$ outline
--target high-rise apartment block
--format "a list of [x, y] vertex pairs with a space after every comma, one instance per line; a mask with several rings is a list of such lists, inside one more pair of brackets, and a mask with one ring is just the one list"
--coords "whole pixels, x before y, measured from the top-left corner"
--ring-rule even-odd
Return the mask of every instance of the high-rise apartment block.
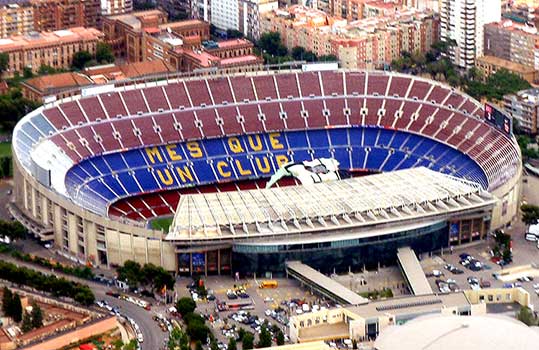
[[279, 32], [284, 43], [289, 50], [298, 45], [319, 55], [335, 55], [339, 60], [342, 66], [346, 68], [362, 68], [366, 69], [383, 68], [391, 63], [391, 61], [400, 57], [402, 51], [423, 53], [429, 50], [432, 44], [438, 41], [439, 21], [433, 12], [428, 10], [421, 11], [416, 9], [403, 10], [391, 16], [376, 18], [369, 18], [351, 22], [330, 17], [321, 11], [299, 6], [292, 6], [285, 11], [280, 9], [266, 14], [261, 22], [262, 32], [274, 31]]
[[504, 95], [503, 104], [505, 111], [511, 115], [516, 121], [520, 130], [530, 134], [537, 134], [538, 130], [539, 98], [539, 89], [533, 87], [532, 89], [524, 90], [514, 94]]
[[538, 31], [535, 27], [531, 27], [527, 25], [515, 23], [509, 20], [505, 20], [501, 22], [491, 23], [484, 26], [484, 54], [497, 57], [509, 61], [534, 68], [539, 71], [539, 35]]
[[101, 11], [102, 15], [116, 15], [131, 12], [133, 9], [133, 0], [101, 0]]
[[239, 8], [238, 6], [239, 0], [212, 0], [211, 5], [212, 9], [210, 22], [218, 28], [221, 29], [226, 30], [230, 29], [237, 30], [239, 29]]
[[484, 39], [484, 25], [489, 23], [501, 21], [501, 0], [441, 0], [440, 5], [441, 39], [445, 41], [454, 43], [449, 52], [451, 58], [454, 64], [463, 69], [469, 69], [475, 64], [475, 58], [483, 55]]
[[7, 4], [0, 7], [0, 37], [5, 37], [13, 35], [22, 35], [30, 32], [34, 30], [33, 9], [28, 3], [24, 3], [18, 4], [14, 3], [12, 4]]
[[261, 34], [260, 25], [261, 17], [266, 13], [276, 10], [278, 7], [278, 0], [239, 0], [239, 26], [238, 30], [244, 34], [245, 36], [254, 40], [258, 40]]
[[86, 27], [101, 28], [101, 0], [32, 0], [32, 4], [34, 13], [34, 31], [53, 31], [75, 27]]
[[103, 40], [103, 33], [94, 28], [89, 28], [77, 27], [53, 32], [36, 32], [21, 36], [13, 36], [6, 38], [0, 40], [0, 53], [4, 53], [8, 54], [9, 58], [8, 68], [5, 74], [11, 76], [17, 71], [21, 71], [26, 67], [31, 68], [32, 72], [37, 72], [42, 65], [46, 65], [59, 69], [67, 69], [71, 66], [73, 55], [78, 52], [83, 50], [95, 55], [97, 43]]

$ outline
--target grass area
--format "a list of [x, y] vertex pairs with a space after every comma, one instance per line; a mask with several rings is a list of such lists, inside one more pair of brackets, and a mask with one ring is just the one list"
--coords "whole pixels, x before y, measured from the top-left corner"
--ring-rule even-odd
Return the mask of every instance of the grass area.
[[4, 142], [0, 143], [0, 157], [12, 156], [11, 144], [10, 142]]
[[169, 228], [172, 223], [173, 219], [173, 217], [167, 217], [163, 218], [159, 218], [155, 219], [150, 222], [152, 230], [153, 229], [158, 230], [162, 230], [166, 232], [168, 232]]

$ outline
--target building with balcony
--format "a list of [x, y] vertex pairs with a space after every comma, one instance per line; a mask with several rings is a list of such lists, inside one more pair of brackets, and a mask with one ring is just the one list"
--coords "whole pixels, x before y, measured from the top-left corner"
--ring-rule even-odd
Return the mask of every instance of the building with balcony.
[[254, 40], [258, 40], [261, 34], [260, 27], [261, 16], [278, 8], [278, 0], [238, 0], [239, 6], [239, 13], [238, 30], [242, 32], [247, 37]]
[[132, 12], [133, 10], [133, 0], [102, 0], [101, 3], [101, 13], [105, 16], [122, 14]]
[[512, 61], [492, 56], [481, 56], [476, 59], [475, 65], [483, 74], [484, 78], [488, 78], [492, 74], [496, 73], [499, 69], [505, 69], [527, 81], [530, 83], [536, 82], [539, 78], [539, 71], [532, 67], [518, 63], [515, 63], [519, 61]]
[[39, 31], [52, 31], [75, 27], [86, 27], [101, 28], [101, 0], [32, 0], [34, 16], [34, 30]]
[[503, 99], [503, 105], [506, 112], [512, 116], [517, 123], [520, 130], [526, 133], [534, 135], [538, 133], [537, 125], [537, 121], [539, 109], [539, 89], [535, 88], [521, 91], [514, 94], [505, 95]]
[[11, 4], [7, 4], [0, 7], [0, 37], [7, 37], [13, 35], [24, 35], [34, 30], [33, 7], [28, 3], [24, 3], [18, 4], [15, 3]]
[[16, 72], [20, 72], [26, 67], [30, 68], [33, 72], [37, 72], [42, 65], [46, 65], [58, 69], [67, 69], [71, 66], [73, 55], [77, 52], [84, 50], [93, 55], [95, 54], [97, 43], [103, 40], [103, 33], [94, 28], [90, 28], [77, 27], [74, 28], [52, 32], [33, 33], [19, 36], [13, 36], [0, 40], [0, 52], [9, 54], [9, 59], [8, 68], [4, 74], [11, 76]]
[[517, 23], [510, 20], [505, 20], [500, 22], [492, 23], [485, 25], [484, 30], [484, 54], [497, 57], [505, 60], [510, 61], [539, 70], [539, 34], [536, 27]]
[[501, 0], [440, 0], [440, 32], [441, 40], [454, 43], [454, 45], [450, 47], [449, 54], [453, 63], [462, 69], [468, 69], [474, 66], [475, 60], [478, 56], [483, 56], [484, 40], [484, 25], [493, 22], [499, 22], [501, 18]]
[[401, 51], [416, 52], [426, 52], [439, 37], [439, 21], [432, 11], [412, 9], [400, 11], [391, 16], [376, 18], [368, 18], [350, 22], [330, 16], [321, 11], [299, 6], [292, 6], [285, 11], [280, 9], [266, 14], [261, 21], [261, 32], [275, 31], [279, 32], [284, 43], [289, 50], [298, 45], [319, 55], [335, 55], [339, 60], [342, 67], [370, 69], [383, 68], [391, 63], [391, 61], [401, 56]]

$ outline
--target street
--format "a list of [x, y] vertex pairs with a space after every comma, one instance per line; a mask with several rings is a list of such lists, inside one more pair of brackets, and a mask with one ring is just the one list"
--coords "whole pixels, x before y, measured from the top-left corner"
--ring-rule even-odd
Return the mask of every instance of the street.
[[18, 266], [22, 266], [36, 270], [48, 275], [53, 274], [59, 277], [63, 277], [69, 280], [88, 285], [94, 293], [96, 300], [105, 300], [110, 306], [116, 306], [120, 308], [120, 313], [133, 319], [139, 325], [145, 341], [141, 344], [141, 350], [156, 350], [162, 348], [166, 335], [159, 327], [157, 323], [152, 318], [155, 311], [148, 311], [130, 302], [106, 295], [106, 291], [110, 288], [105, 285], [86, 280], [81, 279], [68, 275], [47, 269], [36, 265], [23, 262], [15, 259], [7, 255], [3, 255], [1, 259], [15, 264]]

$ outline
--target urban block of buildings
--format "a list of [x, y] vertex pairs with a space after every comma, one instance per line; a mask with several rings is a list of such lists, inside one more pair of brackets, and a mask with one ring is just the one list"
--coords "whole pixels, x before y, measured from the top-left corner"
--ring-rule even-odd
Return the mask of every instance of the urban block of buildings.
[[289, 50], [298, 45], [319, 55], [336, 55], [343, 68], [358, 68], [369, 69], [382, 68], [401, 56], [402, 51], [423, 53], [429, 50], [432, 44], [438, 41], [439, 22], [433, 11], [412, 9], [398, 11], [389, 16], [376, 18], [372, 17], [350, 22], [346, 20], [328, 16], [322, 11], [300, 6], [293, 6], [285, 10], [276, 10], [263, 16], [261, 23], [262, 32], [279, 32], [284, 43]]
[[153, 10], [109, 17], [104, 20], [104, 27], [105, 41], [111, 45], [115, 54], [129, 62], [138, 62], [158, 60], [162, 60], [178, 71], [192, 71], [198, 69], [245, 69], [250, 70], [258, 68], [263, 64], [262, 59], [253, 53], [254, 46], [250, 41], [243, 39], [236, 39], [218, 42], [210, 41], [210, 24], [200, 20], [188, 20], [167, 23], [166, 14], [157, 10]]
[[[537, 29], [533, 26], [517, 23], [510, 20], [505, 20], [497, 22], [484, 25], [484, 55], [495, 57], [504, 61], [497, 61], [493, 59], [482, 59], [483, 63], [496, 67], [504, 67], [532, 83], [537, 81], [537, 72], [539, 69], [539, 35]], [[489, 70], [485, 70], [487, 74]]]
[[84, 50], [91, 54], [95, 54], [97, 43], [103, 40], [103, 33], [94, 28], [77, 27], [51, 32], [35, 32], [24, 35], [11, 36], [7, 38], [0, 39], [0, 53], [6, 53], [9, 57], [8, 68], [5, 73], [8, 76], [13, 76], [15, 72], [20, 72], [26, 67], [30, 68], [33, 72], [37, 72], [41, 66], [45, 65], [58, 69], [67, 69], [71, 67], [73, 55], [77, 52]]
[[33, 302], [37, 304], [43, 312], [43, 326], [31, 330], [23, 333], [19, 327], [8, 318], [2, 318], [3, 322], [0, 329], [0, 349], [12, 349], [21, 348], [25, 350], [56, 350], [63, 349], [72, 344], [106, 333], [118, 333], [119, 324], [116, 317], [91, 309], [79, 307], [68, 303], [23, 290], [13, 290], [21, 297], [21, 304], [25, 312], [31, 312]]
[[509, 94], [504, 96], [503, 103], [506, 112], [513, 117], [516, 121], [520, 130], [526, 133], [535, 135], [538, 131], [538, 127], [539, 99], [539, 89], [535, 88], [521, 91], [514, 94]]
[[458, 67], [462, 69], [468, 69], [474, 66], [476, 57], [483, 56], [484, 44], [484, 26], [489, 23], [501, 21], [501, 0], [440, 0], [440, 36], [443, 41], [455, 43], [449, 48], [449, 55], [453, 63]]
[[39, 103], [44, 103], [69, 97], [80, 94], [82, 89], [95, 85], [107, 84], [114, 82], [123, 82], [129, 80], [134, 80], [150, 76], [163, 75], [174, 72], [173, 68], [161, 60], [156, 60], [120, 65], [109, 64], [101, 66], [89, 67], [80, 72], [69, 72], [39, 76], [25, 81], [21, 83], [22, 92], [24, 97]]
[[[24, 35], [32, 32], [53, 31], [76, 27], [86, 27], [101, 28], [101, 23], [102, 13], [100, 0], [30, 0], [26, 1], [16, 1], [0, 6], [0, 33], [1, 37], [5, 37], [13, 35]], [[103, 3], [105, 4], [117, 2], [117, 0], [108, 0]]]

